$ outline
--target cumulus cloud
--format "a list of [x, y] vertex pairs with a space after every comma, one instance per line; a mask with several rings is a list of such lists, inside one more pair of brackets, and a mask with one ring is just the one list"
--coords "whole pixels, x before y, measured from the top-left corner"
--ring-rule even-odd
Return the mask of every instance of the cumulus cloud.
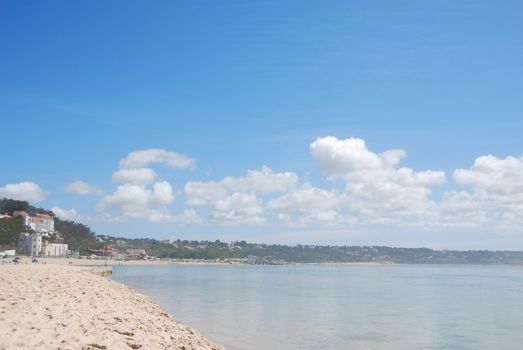
[[121, 169], [113, 173], [112, 177], [113, 181], [121, 183], [142, 184], [148, 184], [153, 182], [158, 177], [155, 171], [149, 168], [134, 168], [132, 169]]
[[235, 192], [231, 192], [221, 183], [211, 181], [209, 182], [190, 182], [185, 185], [184, 192], [187, 198], [187, 205], [206, 206], [212, 221], [223, 224], [262, 224], [267, 221], [263, 216], [264, 210], [262, 206], [262, 201], [254, 194]]
[[396, 165], [405, 155], [404, 150], [393, 150], [385, 152], [384, 156], [369, 151], [364, 140], [357, 138], [352, 138], [341, 140], [332, 136], [329, 136], [316, 139], [310, 146], [310, 152], [319, 165], [321, 169], [330, 174], [342, 177], [352, 173], [365, 171], [378, 170]]
[[276, 192], [284, 192], [296, 187], [299, 182], [299, 178], [295, 173], [287, 172], [276, 173], [267, 166], [263, 166], [261, 170], [248, 170], [246, 176], [242, 177], [227, 177], [222, 180], [222, 185], [227, 188], [233, 191], [240, 192], [262, 194], [268, 194]]
[[441, 200], [437, 201], [432, 198], [432, 187], [446, 182], [445, 174], [440, 171], [415, 171], [410, 168], [400, 167], [401, 160], [407, 155], [404, 150], [391, 150], [380, 153], [375, 153], [369, 149], [363, 140], [355, 138], [340, 140], [334, 137], [319, 138], [310, 145], [310, 152], [320, 167], [332, 180], [342, 180], [345, 184], [345, 191], [340, 199], [350, 214], [355, 215], [362, 224], [392, 224], [404, 226], [414, 226], [430, 229], [463, 230], [479, 229], [495, 231], [523, 231], [523, 157], [509, 156], [503, 159], [490, 155], [478, 157], [471, 168], [455, 170], [452, 177], [454, 182], [462, 188], [445, 191]]
[[207, 206], [229, 196], [230, 192], [222, 183], [214, 181], [190, 181], [185, 184], [184, 189], [184, 193], [186, 196], [186, 203], [190, 205], [201, 206]]
[[317, 223], [328, 225], [337, 225], [341, 219], [338, 209], [340, 200], [334, 192], [313, 187], [310, 183], [305, 183], [302, 187], [295, 189], [276, 198], [268, 202], [267, 207], [277, 214], [278, 218], [287, 224], [293, 226], [304, 226]]
[[[115, 192], [102, 198], [97, 208], [103, 212], [108, 221], [120, 222], [132, 219], [145, 219], [154, 223], [165, 223], [183, 220], [190, 221], [192, 212], [183, 213], [178, 215], [172, 214], [168, 206], [175, 200], [172, 187], [167, 181], [159, 181], [157, 173], [148, 166], [155, 164], [162, 164], [173, 169], [190, 169], [195, 167], [196, 161], [180, 153], [158, 149], [148, 149], [131, 152], [119, 162], [119, 169], [112, 174], [113, 181], [120, 183]], [[196, 216], [192, 214], [192, 219], [196, 221]]]
[[[213, 181], [188, 181], [182, 189], [188, 208], [173, 214], [168, 207], [175, 199], [172, 186], [167, 182], [160, 180], [158, 174], [150, 167], [154, 164], [162, 164], [173, 169], [187, 169], [195, 167], [195, 160], [180, 154], [159, 149], [142, 150], [131, 153], [121, 160], [119, 169], [111, 176], [119, 185], [113, 193], [102, 197], [98, 207], [111, 221], [124, 221], [130, 219], [142, 219], [158, 223], [199, 224], [209, 222], [227, 225], [263, 225], [276, 219], [286, 225], [301, 227], [312, 225], [347, 227], [371, 225], [407, 226], [424, 229], [455, 230], [489, 229], [494, 232], [523, 231], [523, 156], [500, 158], [490, 155], [479, 157], [470, 168], [458, 169], [453, 172], [453, 188], [444, 192], [436, 200], [432, 190], [447, 181], [445, 172], [435, 170], [417, 170], [401, 165], [407, 154], [403, 149], [391, 149], [378, 152], [370, 149], [362, 138], [339, 139], [333, 136], [319, 137], [308, 146], [310, 153], [330, 184], [321, 188], [302, 182], [294, 172], [276, 172], [265, 165], [257, 170], [249, 170], [242, 176], [229, 176]], [[35, 183], [19, 183], [0, 188], [0, 196], [26, 199], [37, 201], [45, 198], [45, 194]], [[68, 191], [80, 194], [95, 193], [97, 189], [81, 180], [68, 185]], [[77, 215], [74, 209], [66, 210], [55, 207], [65, 218]], [[199, 207], [198, 212], [189, 206]]]
[[91, 185], [84, 181], [76, 181], [69, 183], [65, 188], [66, 191], [70, 193], [81, 195], [97, 194], [101, 194], [103, 192], [98, 188], [96, 187]]
[[170, 184], [165, 181], [155, 183], [151, 186], [131, 184], [126, 184], [118, 186], [115, 192], [102, 198], [99, 206], [99, 210], [104, 211], [113, 211], [117, 212], [121, 220], [134, 219], [144, 219], [155, 223], [172, 221], [172, 216], [166, 207], [173, 202], [175, 198]]
[[310, 152], [322, 170], [332, 179], [340, 179], [346, 182], [345, 192], [341, 200], [348, 209], [350, 215], [357, 217], [361, 223], [376, 224], [401, 223], [414, 224], [423, 224], [424, 215], [429, 211], [434, 209], [436, 205], [430, 198], [432, 193], [431, 187], [437, 185], [445, 183], [446, 179], [444, 172], [440, 171], [418, 171], [405, 167], [399, 167], [400, 162], [406, 155], [406, 151], [399, 149], [394, 149], [379, 153], [369, 150], [364, 140], [357, 138], [351, 138], [343, 140], [330, 136], [315, 139], [310, 146]]
[[174, 221], [183, 224], [200, 224], [204, 222], [200, 215], [193, 209], [185, 209], [185, 210], [178, 214], [174, 216]]
[[475, 161], [471, 169], [458, 169], [454, 171], [453, 178], [461, 186], [473, 185], [477, 192], [483, 195], [504, 197], [506, 196], [511, 197], [523, 194], [523, 157], [518, 158], [510, 156], [503, 159], [490, 155], [478, 157]]
[[219, 181], [196, 181], [188, 182], [183, 189], [186, 196], [186, 203], [190, 205], [205, 206], [208, 208], [211, 219], [216, 222], [224, 224], [263, 224], [267, 221], [263, 215], [264, 211], [263, 202], [257, 195], [265, 195], [284, 192], [294, 188], [299, 184], [299, 179], [296, 174], [289, 172], [276, 173], [268, 167], [263, 166], [261, 170], [249, 170], [245, 176], [239, 177], [227, 177]]
[[120, 168], [142, 168], [154, 163], [161, 163], [173, 169], [183, 169], [194, 168], [196, 165], [196, 160], [179, 153], [171, 151], [167, 151], [162, 149], [149, 149], [145, 150], [140, 150], [129, 153], [126, 158], [120, 160]]
[[23, 200], [35, 203], [40, 202], [46, 199], [47, 193], [40, 188], [36, 183], [32, 182], [22, 182], [14, 184], [8, 184], [0, 188], [0, 198], [8, 198], [12, 199]]
[[240, 193], [234, 193], [211, 204], [209, 206], [212, 219], [216, 222], [224, 224], [251, 224], [260, 225], [265, 223], [266, 221], [265, 217], [263, 216], [264, 210], [262, 206], [262, 201], [252, 194]]
[[458, 169], [454, 171], [453, 176], [454, 181], [466, 189], [459, 191], [449, 191], [439, 206], [440, 216], [437, 225], [449, 226], [484, 227], [513, 231], [514, 230], [523, 231], [523, 156], [519, 157], [509, 156], [505, 158], [500, 158], [490, 155], [478, 157], [470, 169]]
[[55, 206], [51, 208], [51, 210], [55, 215], [61, 219], [66, 220], [74, 220], [81, 219], [81, 217], [74, 208], [70, 209], [64, 209], [57, 206]]

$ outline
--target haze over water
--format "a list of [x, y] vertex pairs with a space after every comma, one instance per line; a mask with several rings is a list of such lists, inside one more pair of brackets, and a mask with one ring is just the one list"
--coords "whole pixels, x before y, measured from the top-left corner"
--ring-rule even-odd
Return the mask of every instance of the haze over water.
[[421, 265], [308, 265], [286, 266], [172, 266], [118, 266], [113, 269], [113, 278], [149, 295], [182, 322], [195, 328], [211, 339], [233, 350], [292, 349], [520, 349], [523, 342], [523, 266]]

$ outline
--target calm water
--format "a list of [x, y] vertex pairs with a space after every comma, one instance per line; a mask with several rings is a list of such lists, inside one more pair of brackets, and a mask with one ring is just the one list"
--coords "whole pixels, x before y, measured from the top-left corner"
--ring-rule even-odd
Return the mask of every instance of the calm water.
[[115, 267], [113, 277], [151, 297], [181, 321], [197, 329], [207, 337], [232, 349], [435, 349], [523, 349], [523, 267], [499, 266], [432, 266], [422, 265], [378, 266], [347, 265], [341, 266], [172, 266], [129, 266]]

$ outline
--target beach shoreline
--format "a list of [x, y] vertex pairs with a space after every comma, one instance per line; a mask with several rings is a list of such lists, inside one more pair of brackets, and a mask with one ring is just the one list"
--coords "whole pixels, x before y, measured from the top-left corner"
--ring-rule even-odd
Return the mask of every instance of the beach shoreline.
[[[87, 267], [108, 266], [130, 266], [139, 265], [154, 266], [177, 265], [201, 265], [210, 266], [214, 265], [219, 266], [252, 266], [257, 264], [251, 264], [240, 262], [233, 262], [197, 259], [180, 259], [158, 260], [121, 260], [108, 258], [106, 259], [99, 258], [93, 259], [84, 259], [57, 257], [46, 257], [37, 259], [38, 264], [49, 264], [54, 265]], [[339, 265], [370, 266], [378, 266], [397, 265], [397, 263], [391, 262], [384, 262], [374, 261], [372, 262], [336, 262], [304, 263], [294, 262], [274, 265], [270, 264], [265, 264], [265, 266], [278, 266], [291, 265], [295, 266], [306, 265], [316, 265], [335, 266]], [[33, 258], [26, 256], [22, 256], [21, 264], [31, 264]], [[7, 259], [3, 261], [10, 263], [12, 259]]]
[[0, 266], [0, 350], [23, 349], [146, 349], [224, 350], [222, 346], [213, 343], [191, 328], [181, 324], [148, 297], [121, 283], [99, 276], [88, 266], [67, 266], [49, 263], [23, 264], [7, 264]]

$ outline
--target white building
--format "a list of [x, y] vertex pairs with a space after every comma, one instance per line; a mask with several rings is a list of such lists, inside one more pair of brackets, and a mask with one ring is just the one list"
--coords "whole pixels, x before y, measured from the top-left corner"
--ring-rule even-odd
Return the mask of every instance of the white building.
[[13, 217], [22, 217], [24, 220], [24, 224], [34, 231], [42, 234], [46, 236], [54, 232], [54, 218], [47, 214], [37, 214], [33, 216], [29, 215], [26, 211], [13, 211]]
[[41, 255], [46, 257], [51, 256], [64, 256], [68, 255], [68, 244], [50, 243], [44, 243], [42, 246]]
[[18, 243], [18, 247], [25, 253], [31, 256], [38, 256], [41, 251], [42, 245], [42, 236], [39, 234], [31, 234], [26, 232], [22, 232], [19, 239]]
[[125, 250], [126, 253], [128, 258], [133, 259], [139, 259], [146, 258], [147, 256], [145, 249], [139, 248], [129, 248]]
[[51, 216], [47, 214], [36, 214], [36, 217], [33, 217], [33, 221], [35, 222], [36, 226], [36, 232], [43, 233], [53, 233], [54, 231], [54, 218]]
[[9, 257], [17, 255], [15, 254], [15, 250], [13, 249], [14, 250], [10, 250], [0, 251], [0, 257]]

